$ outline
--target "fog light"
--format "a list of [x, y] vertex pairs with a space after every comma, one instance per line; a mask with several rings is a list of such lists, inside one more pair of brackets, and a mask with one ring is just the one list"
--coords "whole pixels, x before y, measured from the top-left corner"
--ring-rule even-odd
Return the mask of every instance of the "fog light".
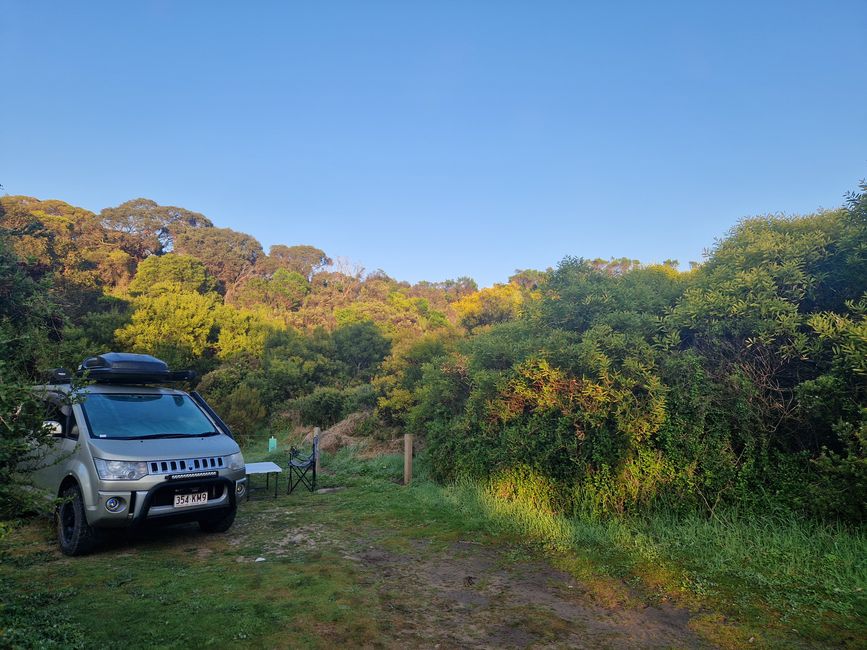
[[239, 497], [240, 496], [244, 494], [246, 490], [246, 486], [245, 483], [239, 482], [236, 485], [236, 493]]
[[106, 500], [105, 504], [105, 508], [110, 512], [116, 513], [121, 511], [125, 508], [125, 503], [124, 499], [117, 497], [111, 497]]

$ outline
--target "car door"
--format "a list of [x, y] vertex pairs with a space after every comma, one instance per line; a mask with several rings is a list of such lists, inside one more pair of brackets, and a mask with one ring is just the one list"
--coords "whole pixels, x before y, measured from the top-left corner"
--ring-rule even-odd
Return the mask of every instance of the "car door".
[[76, 417], [71, 404], [62, 395], [50, 394], [44, 397], [45, 410], [44, 421], [59, 423], [57, 433], [53, 436], [52, 443], [35, 450], [28, 462], [31, 466], [34, 485], [49, 493], [52, 497], [57, 495], [61, 481], [66, 476], [68, 460], [72, 457], [76, 450], [80, 433]]

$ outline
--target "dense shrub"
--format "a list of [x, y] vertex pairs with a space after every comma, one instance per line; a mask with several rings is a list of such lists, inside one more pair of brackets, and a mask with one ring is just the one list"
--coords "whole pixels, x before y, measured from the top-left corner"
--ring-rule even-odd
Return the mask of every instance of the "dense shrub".
[[377, 401], [377, 393], [373, 386], [369, 384], [361, 384], [351, 388], [344, 390], [345, 398], [345, 411], [349, 413], [361, 411], [372, 411], [376, 405]]
[[349, 380], [368, 380], [372, 377], [379, 365], [388, 354], [391, 347], [390, 341], [384, 336], [377, 325], [370, 321], [363, 321], [342, 326], [333, 332], [332, 337], [336, 359], [343, 364], [345, 377]]
[[236, 438], [245, 439], [256, 433], [258, 429], [262, 427], [267, 418], [267, 411], [262, 402], [261, 394], [259, 390], [246, 384], [241, 384], [216, 404], [222, 419], [228, 424]]
[[293, 401], [292, 406], [298, 410], [302, 423], [327, 428], [338, 422], [348, 413], [347, 408], [348, 402], [347, 395], [339, 389], [327, 387], [322, 387], [315, 390], [310, 394]]
[[[41, 457], [33, 451], [54, 443], [54, 439], [43, 427], [44, 412], [41, 403], [35, 398], [30, 389], [37, 377], [35, 366], [49, 344], [51, 330], [64, 322], [47, 292], [47, 284], [36, 277], [35, 269], [20, 262], [7, 246], [0, 229], [0, 522], [17, 517], [42, 505], [33, 491], [24, 488], [30, 482], [27, 471], [41, 466]], [[0, 524], [0, 538], [6, 529]]]
[[520, 469], [546, 480], [558, 508], [602, 514], [645, 510], [663, 505], [668, 509], [699, 509], [713, 516], [721, 505], [735, 503], [746, 509], [786, 508], [826, 518], [863, 522], [867, 503], [864, 410], [867, 404], [867, 264], [865, 192], [851, 197], [845, 209], [799, 218], [767, 217], [745, 220], [715, 246], [704, 266], [684, 274], [668, 266], [606, 265], [568, 258], [538, 287], [541, 300], [518, 321], [498, 325], [459, 344], [457, 350], [424, 366], [424, 377], [412, 390], [409, 423], [426, 432], [435, 475], [442, 479], [501, 476]]

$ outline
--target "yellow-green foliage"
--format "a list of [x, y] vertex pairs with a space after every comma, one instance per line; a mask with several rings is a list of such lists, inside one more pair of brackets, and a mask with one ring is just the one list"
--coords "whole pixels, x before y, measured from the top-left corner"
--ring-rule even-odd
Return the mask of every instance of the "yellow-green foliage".
[[131, 322], [116, 332], [117, 341], [125, 348], [133, 351], [168, 356], [170, 361], [181, 364], [194, 363], [198, 358], [215, 356], [224, 359], [243, 353], [261, 355], [268, 335], [279, 326], [260, 311], [240, 310], [223, 304], [216, 293], [201, 294], [187, 291], [176, 291], [142, 296], [133, 301], [134, 310]]
[[412, 298], [401, 291], [393, 290], [382, 296], [378, 296], [371, 299], [356, 301], [349, 305], [335, 310], [334, 315], [338, 326], [342, 326], [365, 321], [375, 322], [392, 340], [414, 339], [425, 333], [448, 327], [449, 323], [441, 312], [431, 310], [428, 301], [422, 298]]
[[298, 272], [288, 270], [284, 268], [279, 268], [269, 277], [252, 277], [243, 282], [233, 294], [233, 302], [239, 305], [251, 307], [266, 305], [274, 312], [297, 311], [310, 289], [307, 279]]
[[219, 310], [222, 305], [218, 295], [213, 293], [205, 295], [194, 292], [168, 292], [160, 295], [144, 296], [136, 300], [131, 323], [116, 332], [118, 342], [128, 350], [136, 352], [156, 352], [165, 354], [170, 350], [176, 350], [178, 354], [190, 359], [201, 357], [215, 345]]
[[377, 404], [377, 414], [389, 425], [404, 425], [410, 412], [417, 404], [417, 392], [423, 380], [424, 366], [444, 356], [453, 341], [453, 334], [448, 329], [438, 333], [427, 334], [417, 339], [403, 339], [394, 343], [391, 355], [385, 359], [379, 372], [372, 383], [378, 395]]
[[471, 331], [479, 327], [507, 321], [516, 318], [520, 312], [524, 299], [521, 288], [515, 284], [497, 284], [492, 287], [483, 289], [468, 295], [453, 303], [452, 308], [457, 315], [458, 320], [462, 326]]
[[270, 334], [280, 329], [280, 323], [268, 315], [261, 307], [257, 310], [243, 309], [236, 309], [229, 306], [222, 306], [218, 311], [218, 322], [219, 332], [217, 340], [217, 356], [221, 359], [227, 359], [240, 354], [247, 354], [259, 357], [263, 354], [265, 342]]
[[846, 304], [851, 314], [843, 315], [831, 312], [826, 312], [813, 315], [808, 321], [810, 326], [816, 332], [823, 343], [830, 345], [836, 358], [841, 365], [843, 370], [862, 377], [867, 377], [867, 292], [859, 302], [850, 301]]
[[131, 296], [152, 295], [171, 292], [195, 292], [205, 294], [215, 290], [216, 284], [207, 272], [204, 265], [194, 257], [173, 253], [161, 256], [152, 256], [142, 260], [137, 269], [136, 274], [127, 289]]

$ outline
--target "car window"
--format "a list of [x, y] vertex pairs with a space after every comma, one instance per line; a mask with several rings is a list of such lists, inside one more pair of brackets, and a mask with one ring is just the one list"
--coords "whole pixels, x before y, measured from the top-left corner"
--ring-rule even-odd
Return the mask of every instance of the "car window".
[[214, 426], [197, 405], [187, 395], [155, 394], [88, 394], [80, 406], [86, 418], [91, 437], [111, 439], [125, 439], [191, 437], [206, 435], [217, 435]]
[[44, 421], [55, 421], [61, 424], [63, 435], [66, 435], [67, 429], [66, 416], [61, 411], [58, 405], [51, 401], [45, 401], [45, 410], [43, 416]]
[[44, 400], [45, 413], [44, 411], [43, 419], [47, 421], [55, 421], [60, 423], [62, 431], [62, 436], [73, 439], [77, 439], [79, 435], [79, 429], [76, 417], [70, 405], [66, 404], [62, 404], [57, 401], [60, 398], [52, 396]]

